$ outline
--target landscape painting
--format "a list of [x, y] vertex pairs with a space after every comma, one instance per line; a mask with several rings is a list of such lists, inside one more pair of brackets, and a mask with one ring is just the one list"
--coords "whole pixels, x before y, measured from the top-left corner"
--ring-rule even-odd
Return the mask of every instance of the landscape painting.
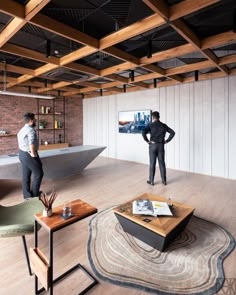
[[119, 119], [119, 133], [125, 133], [136, 134], [140, 133], [144, 130], [145, 126], [151, 122], [151, 110], [143, 110], [139, 111], [123, 111], [119, 112], [119, 116], [118, 121]]

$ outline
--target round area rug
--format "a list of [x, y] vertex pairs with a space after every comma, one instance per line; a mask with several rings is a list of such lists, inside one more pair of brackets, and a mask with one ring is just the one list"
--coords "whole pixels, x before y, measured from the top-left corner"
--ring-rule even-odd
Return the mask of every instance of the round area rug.
[[196, 217], [192, 217], [186, 229], [171, 244], [165, 252], [161, 252], [153, 248], [124, 232], [110, 207], [95, 216], [90, 222], [89, 226], [88, 255], [91, 266], [96, 275], [103, 280], [120, 286], [136, 288], [136, 289], [156, 294], [166, 294], [170, 295], [183, 294], [190, 295], [188, 294], [210, 295], [216, 293], [222, 286], [224, 282], [223, 263], [224, 258], [229, 255], [235, 245], [234, 238], [220, 226]]

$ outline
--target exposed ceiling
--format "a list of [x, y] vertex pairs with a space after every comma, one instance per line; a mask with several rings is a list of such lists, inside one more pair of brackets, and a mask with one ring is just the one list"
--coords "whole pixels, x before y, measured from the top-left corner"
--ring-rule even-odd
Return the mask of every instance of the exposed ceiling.
[[76, 96], [86, 98], [103, 95], [141, 90], [147, 88], [159, 87], [200, 80], [210, 79], [236, 74], [236, 5], [234, 0], [125, 0], [0, 0], [0, 87], [3, 88], [4, 80], [7, 88], [11, 91], [41, 93], [68, 96]]

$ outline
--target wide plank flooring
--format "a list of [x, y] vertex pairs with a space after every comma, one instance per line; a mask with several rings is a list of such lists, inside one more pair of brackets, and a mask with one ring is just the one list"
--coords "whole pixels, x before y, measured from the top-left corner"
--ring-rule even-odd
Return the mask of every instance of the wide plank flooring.
[[[101, 210], [110, 206], [120, 204], [145, 192], [157, 194], [188, 204], [196, 208], [195, 215], [216, 223], [224, 227], [236, 238], [236, 181], [172, 170], [168, 169], [168, 186], [162, 186], [157, 171], [157, 184], [153, 187], [146, 184], [148, 169], [148, 165], [99, 157], [86, 169], [79, 175], [58, 180], [43, 180], [42, 189], [48, 192], [54, 189], [59, 193], [55, 204], [60, 204], [64, 201], [80, 198]], [[21, 239], [20, 238], [0, 238], [0, 295], [34, 295], [34, 277], [29, 277]], [[55, 275], [58, 275], [77, 262], [81, 262], [90, 272], [91, 271], [86, 252], [86, 248], [88, 233], [88, 224], [90, 217], [55, 233], [54, 246]], [[7, 206], [22, 202], [21, 182], [13, 180], [0, 180], [0, 204]], [[70, 295], [77, 294], [88, 282], [81, 271], [77, 271], [55, 287], [54, 295]], [[112, 285], [101, 281], [87, 295], [142, 295], [147, 293]], [[236, 278], [236, 250], [224, 262], [225, 278]], [[39, 236], [40, 241], [39, 245], [42, 250], [47, 253], [48, 238], [45, 232], [40, 229]], [[33, 246], [33, 236], [27, 236], [28, 246]]]

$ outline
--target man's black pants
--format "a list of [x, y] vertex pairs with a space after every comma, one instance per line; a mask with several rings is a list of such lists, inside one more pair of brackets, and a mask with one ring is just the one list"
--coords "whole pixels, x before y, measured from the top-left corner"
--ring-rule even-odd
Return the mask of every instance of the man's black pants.
[[[31, 155], [27, 152], [25, 152], [20, 150], [19, 154], [19, 158], [21, 162], [22, 166], [22, 186], [24, 198], [39, 196], [39, 193], [40, 187], [44, 173], [43, 174], [42, 163], [39, 157], [31, 157]], [[31, 185], [31, 175], [32, 173], [34, 177], [32, 183], [32, 188]]]
[[158, 158], [159, 167], [162, 180], [162, 181], [166, 181], [166, 175], [165, 156], [164, 143], [150, 143], [149, 148], [150, 167], [149, 177], [149, 181], [153, 183], [156, 169], [156, 159]]

